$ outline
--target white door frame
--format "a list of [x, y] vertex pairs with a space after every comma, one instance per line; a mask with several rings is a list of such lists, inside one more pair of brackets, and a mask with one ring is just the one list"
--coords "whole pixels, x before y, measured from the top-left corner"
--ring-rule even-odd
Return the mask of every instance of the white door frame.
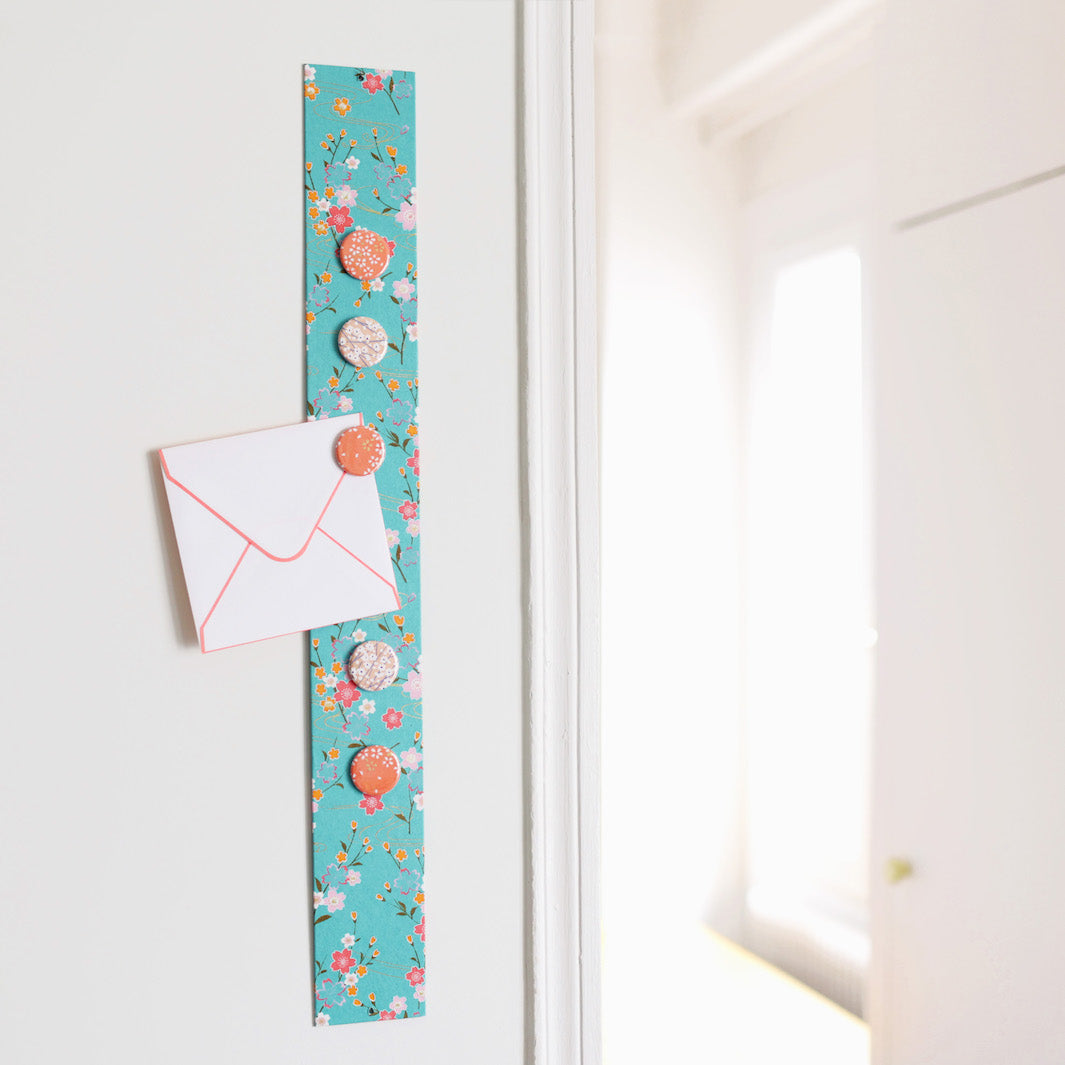
[[596, 1065], [600, 1060], [599, 777], [598, 636], [598, 428], [595, 253], [593, 0], [524, 0], [521, 7], [523, 235], [523, 334], [524, 496], [526, 633], [528, 860], [527, 924], [530, 983], [527, 1022], [528, 1058], [532, 1065]]

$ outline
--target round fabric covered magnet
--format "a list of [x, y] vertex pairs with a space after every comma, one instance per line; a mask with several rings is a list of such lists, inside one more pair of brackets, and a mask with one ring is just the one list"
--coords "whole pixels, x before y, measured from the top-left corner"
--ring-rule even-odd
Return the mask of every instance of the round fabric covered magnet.
[[388, 349], [388, 337], [382, 326], [374, 319], [367, 317], [356, 317], [345, 322], [339, 331], [338, 344], [340, 353], [347, 362], [359, 368], [369, 367], [381, 361]]
[[339, 255], [342, 266], [348, 274], [357, 279], [370, 281], [377, 278], [387, 268], [391, 255], [391, 248], [386, 238], [370, 230], [362, 228], [356, 228], [345, 237], [339, 248]]
[[338, 463], [347, 473], [359, 476], [366, 476], [372, 474], [383, 464], [385, 452], [384, 443], [379, 433], [369, 426], [356, 426], [341, 433], [336, 440], [336, 454]]
[[379, 641], [368, 641], [357, 646], [349, 658], [348, 671], [351, 681], [360, 689], [372, 691], [380, 691], [392, 684], [398, 675], [399, 664], [395, 651], [386, 643]]
[[388, 792], [398, 783], [401, 774], [399, 761], [394, 752], [383, 746], [375, 745], [366, 747], [353, 759], [350, 771], [352, 781], [356, 788], [366, 796], [378, 797]]

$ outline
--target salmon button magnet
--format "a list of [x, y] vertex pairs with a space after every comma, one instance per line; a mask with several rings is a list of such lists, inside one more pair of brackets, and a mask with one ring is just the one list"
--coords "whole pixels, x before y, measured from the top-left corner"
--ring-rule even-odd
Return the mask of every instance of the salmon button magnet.
[[350, 771], [352, 782], [358, 790], [368, 797], [378, 797], [388, 792], [398, 783], [401, 774], [399, 760], [393, 751], [383, 746], [375, 745], [366, 747], [353, 759]]
[[359, 280], [372, 281], [382, 274], [389, 263], [395, 244], [384, 237], [368, 229], [356, 228], [345, 237], [339, 248], [339, 257], [344, 270], [351, 276]]
[[357, 476], [368, 476], [380, 468], [384, 460], [385, 450], [382, 437], [376, 430], [368, 426], [356, 426], [341, 433], [336, 440], [336, 454], [339, 465], [348, 473]]

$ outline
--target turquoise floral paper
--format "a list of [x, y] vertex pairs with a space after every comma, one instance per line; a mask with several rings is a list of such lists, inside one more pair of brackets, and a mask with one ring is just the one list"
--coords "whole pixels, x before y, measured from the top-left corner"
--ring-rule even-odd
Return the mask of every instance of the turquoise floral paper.
[[[418, 425], [418, 298], [414, 75], [403, 71], [307, 65], [304, 78], [305, 142], [307, 417], [315, 420], [358, 411], [384, 437], [387, 458], [376, 476], [402, 606], [396, 612], [314, 630], [310, 637], [315, 974], [315, 1015], [318, 1026], [413, 1017], [425, 1014], [425, 941], [420, 564], [420, 455]], [[401, 668], [394, 684], [381, 692], [362, 692], [351, 683], [344, 667], [354, 646], [365, 639], [384, 640], [396, 651]], [[396, 751], [403, 772], [398, 786], [379, 799], [355, 791], [348, 772], [353, 758], [362, 747], [377, 743]], [[378, 279], [360, 281], [345, 273], [338, 258], [338, 245], [356, 226], [375, 232], [392, 244], [390, 262]], [[352, 317], [372, 317], [386, 329], [389, 352], [378, 365], [362, 370], [343, 361], [336, 345], [339, 327]]]

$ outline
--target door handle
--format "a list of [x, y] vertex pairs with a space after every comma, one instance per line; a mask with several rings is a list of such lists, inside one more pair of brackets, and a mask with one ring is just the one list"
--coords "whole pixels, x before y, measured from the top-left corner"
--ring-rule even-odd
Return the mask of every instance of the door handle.
[[914, 872], [914, 868], [912, 862], [905, 858], [899, 857], [891, 857], [885, 862], [884, 871], [884, 876], [887, 883], [894, 885], [912, 876]]

